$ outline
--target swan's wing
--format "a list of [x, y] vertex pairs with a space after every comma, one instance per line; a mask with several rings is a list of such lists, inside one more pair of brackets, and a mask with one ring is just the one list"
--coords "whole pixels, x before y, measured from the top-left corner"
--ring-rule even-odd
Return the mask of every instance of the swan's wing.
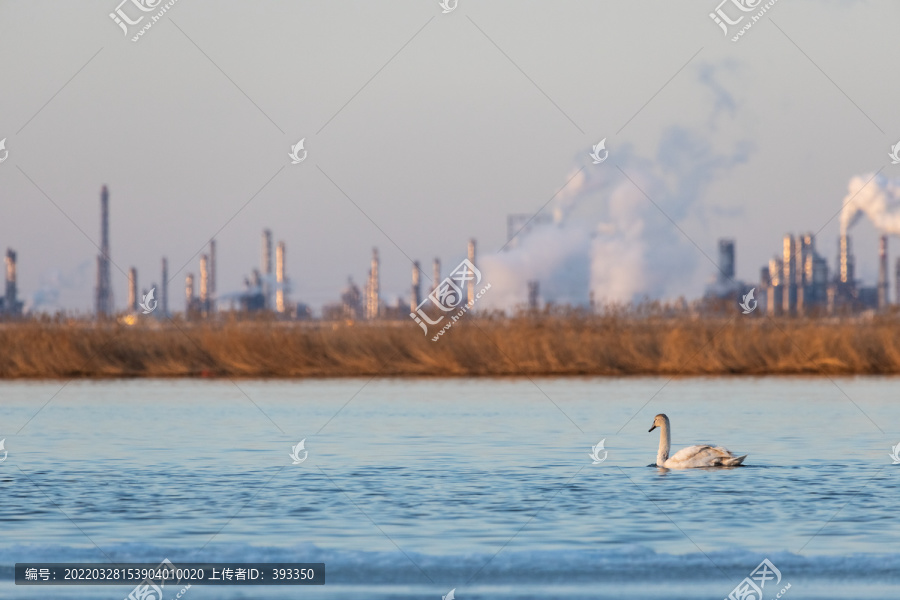
[[741, 464], [745, 456], [741, 457], [737, 457], [730, 451], [723, 447], [707, 445], [696, 445], [682, 449], [666, 462], [666, 467], [671, 462], [673, 467], [689, 468], [719, 466], [735, 466]]

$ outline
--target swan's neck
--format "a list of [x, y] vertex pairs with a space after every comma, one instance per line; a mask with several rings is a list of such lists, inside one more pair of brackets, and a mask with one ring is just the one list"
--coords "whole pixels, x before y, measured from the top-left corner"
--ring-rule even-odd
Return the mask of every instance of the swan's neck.
[[664, 423], [660, 428], [660, 440], [657, 458], [657, 466], [663, 466], [667, 459], [668, 461], [671, 442], [671, 436], [668, 423]]

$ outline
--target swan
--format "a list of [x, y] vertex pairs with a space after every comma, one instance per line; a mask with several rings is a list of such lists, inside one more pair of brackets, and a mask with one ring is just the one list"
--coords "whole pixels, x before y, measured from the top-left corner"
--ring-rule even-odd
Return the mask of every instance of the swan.
[[708, 445], [698, 445], [690, 446], [679, 451], [670, 458], [669, 454], [671, 442], [670, 421], [666, 414], [657, 414], [654, 419], [653, 425], [647, 432], [652, 432], [655, 428], [660, 427], [660, 441], [656, 464], [657, 466], [673, 469], [711, 467], [722, 467], [739, 466], [748, 455], [736, 456], [726, 448]]

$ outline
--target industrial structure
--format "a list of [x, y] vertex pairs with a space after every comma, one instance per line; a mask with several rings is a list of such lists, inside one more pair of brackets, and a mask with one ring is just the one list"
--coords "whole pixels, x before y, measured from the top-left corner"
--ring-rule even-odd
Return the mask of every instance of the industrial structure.
[[0, 316], [7, 318], [21, 317], [23, 304], [18, 298], [17, 275], [17, 254], [12, 248], [8, 248], [5, 257], [5, 287], [3, 296], [0, 296]]
[[114, 305], [110, 274], [110, 267], [111, 263], [110, 256], [109, 229], [109, 194], [106, 184], [101, 188], [101, 236], [100, 253], [98, 257], [98, 267], [95, 294], [95, 311], [98, 318], [110, 317], [114, 311]]

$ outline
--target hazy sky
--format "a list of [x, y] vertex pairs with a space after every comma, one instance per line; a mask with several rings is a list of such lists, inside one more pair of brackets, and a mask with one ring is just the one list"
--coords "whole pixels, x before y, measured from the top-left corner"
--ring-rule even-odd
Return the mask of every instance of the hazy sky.
[[[873, 171], [900, 178], [887, 154], [900, 137], [900, 89], [895, 62], [897, 2], [778, 1], [735, 43], [709, 18], [717, 0], [639, 2], [584, 0], [549, 2], [459, 0], [456, 10], [443, 15], [437, 0], [374, 2], [252, 2], [179, 0], [136, 43], [124, 31], [109, 17], [119, 0], [60, 2], [0, 0], [0, 134], [10, 155], [0, 166], [0, 247], [18, 250], [20, 291], [27, 301], [40, 291], [59, 293], [56, 305], [73, 310], [91, 310], [99, 239], [99, 189], [110, 186], [113, 278], [117, 306], [126, 302], [128, 267], [137, 267], [141, 288], [159, 282], [160, 257], [169, 257], [171, 308], [182, 309], [184, 273], [198, 271], [198, 254], [214, 234], [218, 242], [218, 289], [223, 293], [240, 289], [244, 276], [259, 264], [261, 230], [266, 227], [287, 244], [287, 269], [296, 298], [316, 306], [336, 298], [348, 275], [362, 285], [373, 245], [381, 249], [384, 298], [390, 300], [409, 289], [409, 258], [421, 260], [428, 276], [435, 255], [449, 268], [463, 258], [468, 237], [475, 237], [485, 261], [506, 243], [506, 215], [551, 210], [572, 198], [551, 199], [577, 170], [599, 184], [566, 218], [592, 232], [599, 222], [637, 222], [643, 227], [618, 240], [634, 246], [609, 248], [611, 264], [632, 250], [649, 260], [664, 260], [682, 283], [664, 286], [663, 294], [700, 292], [713, 271], [717, 237], [736, 237], [738, 277], [754, 281], [786, 232], [821, 231], [817, 244], [833, 269], [840, 204], [852, 176]], [[871, 226], [862, 222], [853, 230], [859, 276], [873, 283], [877, 243]], [[587, 153], [605, 137], [608, 161], [594, 166]], [[308, 159], [293, 166], [287, 152], [303, 137]], [[142, 14], [129, 0], [120, 8], [133, 19]], [[721, 9], [734, 18], [743, 14], [729, 1]], [[609, 211], [635, 212], [619, 221]]]

